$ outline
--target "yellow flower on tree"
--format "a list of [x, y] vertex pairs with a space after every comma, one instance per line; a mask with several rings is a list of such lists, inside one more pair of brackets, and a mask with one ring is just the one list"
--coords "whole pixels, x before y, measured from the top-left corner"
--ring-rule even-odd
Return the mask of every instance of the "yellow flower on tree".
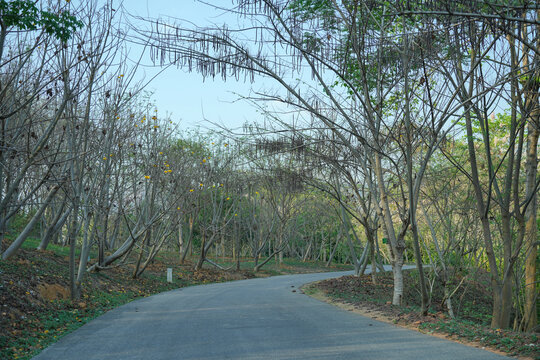
[[146, 179], [150, 179], [150, 176], [146, 175], [145, 178]]

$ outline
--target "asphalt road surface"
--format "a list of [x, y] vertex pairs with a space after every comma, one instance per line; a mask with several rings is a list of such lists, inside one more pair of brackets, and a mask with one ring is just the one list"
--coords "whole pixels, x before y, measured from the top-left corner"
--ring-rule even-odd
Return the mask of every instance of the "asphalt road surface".
[[425, 359], [480, 360], [508, 358], [479, 349], [432, 337], [367, 318], [338, 308], [311, 298], [296, 289], [303, 284], [322, 279], [341, 276], [347, 273], [324, 273], [281, 276], [191, 287], [171, 291], [132, 302], [109, 312], [61, 339], [34, 358], [39, 360], [86, 359], [107, 360], [142, 359], [348, 359], [421, 360]]

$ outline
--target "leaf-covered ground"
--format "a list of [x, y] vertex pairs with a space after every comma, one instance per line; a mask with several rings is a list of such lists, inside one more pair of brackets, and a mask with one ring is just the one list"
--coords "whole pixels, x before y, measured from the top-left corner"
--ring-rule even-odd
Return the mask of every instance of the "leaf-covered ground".
[[427, 316], [421, 316], [418, 311], [420, 298], [417, 286], [416, 271], [405, 271], [405, 281], [407, 290], [404, 295], [404, 306], [391, 305], [393, 286], [392, 273], [380, 273], [377, 277], [377, 283], [373, 284], [371, 276], [367, 275], [358, 277], [349, 276], [317, 282], [304, 287], [304, 292], [330, 302], [343, 306], [349, 310], [380, 320], [415, 329], [422, 332], [444, 337], [517, 357], [528, 359], [540, 359], [540, 336], [536, 333], [523, 333], [506, 330], [488, 328], [491, 308], [491, 296], [486, 281], [482, 281], [481, 276], [473, 281], [465, 280], [459, 290], [454, 295], [454, 310], [456, 314], [456, 319], [450, 319], [442, 304], [442, 288], [434, 283], [432, 292], [430, 312]]

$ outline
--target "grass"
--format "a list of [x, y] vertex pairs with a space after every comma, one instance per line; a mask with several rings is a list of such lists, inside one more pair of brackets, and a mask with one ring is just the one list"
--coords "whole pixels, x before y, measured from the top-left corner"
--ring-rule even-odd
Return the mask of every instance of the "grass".
[[[284, 258], [282, 264], [280, 264], [274, 259], [271, 260], [261, 268], [262, 272], [267, 274], [274, 275], [295, 274], [302, 273], [332, 271], [347, 271], [352, 270], [352, 266], [349, 264], [331, 264], [327, 267], [321, 261], [304, 261], [292, 258]], [[235, 269], [236, 263], [231, 257], [220, 257], [212, 260], [225, 268], [233, 267]], [[254, 269], [255, 265], [253, 258], [241, 258], [240, 270], [251, 271]], [[260, 260], [259, 263], [263, 261], [264, 260]]]
[[[59, 256], [63, 256], [65, 257], [69, 256], [69, 252], [70, 250], [69, 246], [63, 246], [51, 243], [47, 246], [47, 250], [54, 253]], [[33, 250], [37, 248], [40, 243], [39, 239], [35, 237], [30, 237], [22, 244], [21, 248], [28, 250]], [[93, 248], [88, 255], [92, 258], [97, 258], [97, 251]], [[76, 257], [79, 257], [81, 249], [77, 246], [75, 250]], [[7, 238], [9, 241], [9, 236]]]

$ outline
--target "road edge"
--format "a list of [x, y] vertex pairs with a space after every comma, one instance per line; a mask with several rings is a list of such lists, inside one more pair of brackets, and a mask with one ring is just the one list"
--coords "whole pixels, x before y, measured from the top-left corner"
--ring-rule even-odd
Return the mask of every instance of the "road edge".
[[[315, 285], [323, 280], [313, 282], [304, 284], [299, 289], [301, 293], [312, 298], [350, 312], [379, 321], [403, 328], [416, 331], [423, 334], [435, 337], [487, 351], [510, 358], [522, 360], [536, 360], [532, 357], [512, 356], [495, 348], [494, 348], [477, 343], [461, 339], [457, 339], [446, 333], [430, 331], [423, 331], [417, 326], [413, 324], [406, 324], [398, 323], [392, 318], [380, 311], [369, 309], [365, 309], [358, 305], [354, 305], [346, 302], [333, 299], [328, 296], [321, 290], [314, 286]], [[305, 292], [308, 287], [309, 291]]]

